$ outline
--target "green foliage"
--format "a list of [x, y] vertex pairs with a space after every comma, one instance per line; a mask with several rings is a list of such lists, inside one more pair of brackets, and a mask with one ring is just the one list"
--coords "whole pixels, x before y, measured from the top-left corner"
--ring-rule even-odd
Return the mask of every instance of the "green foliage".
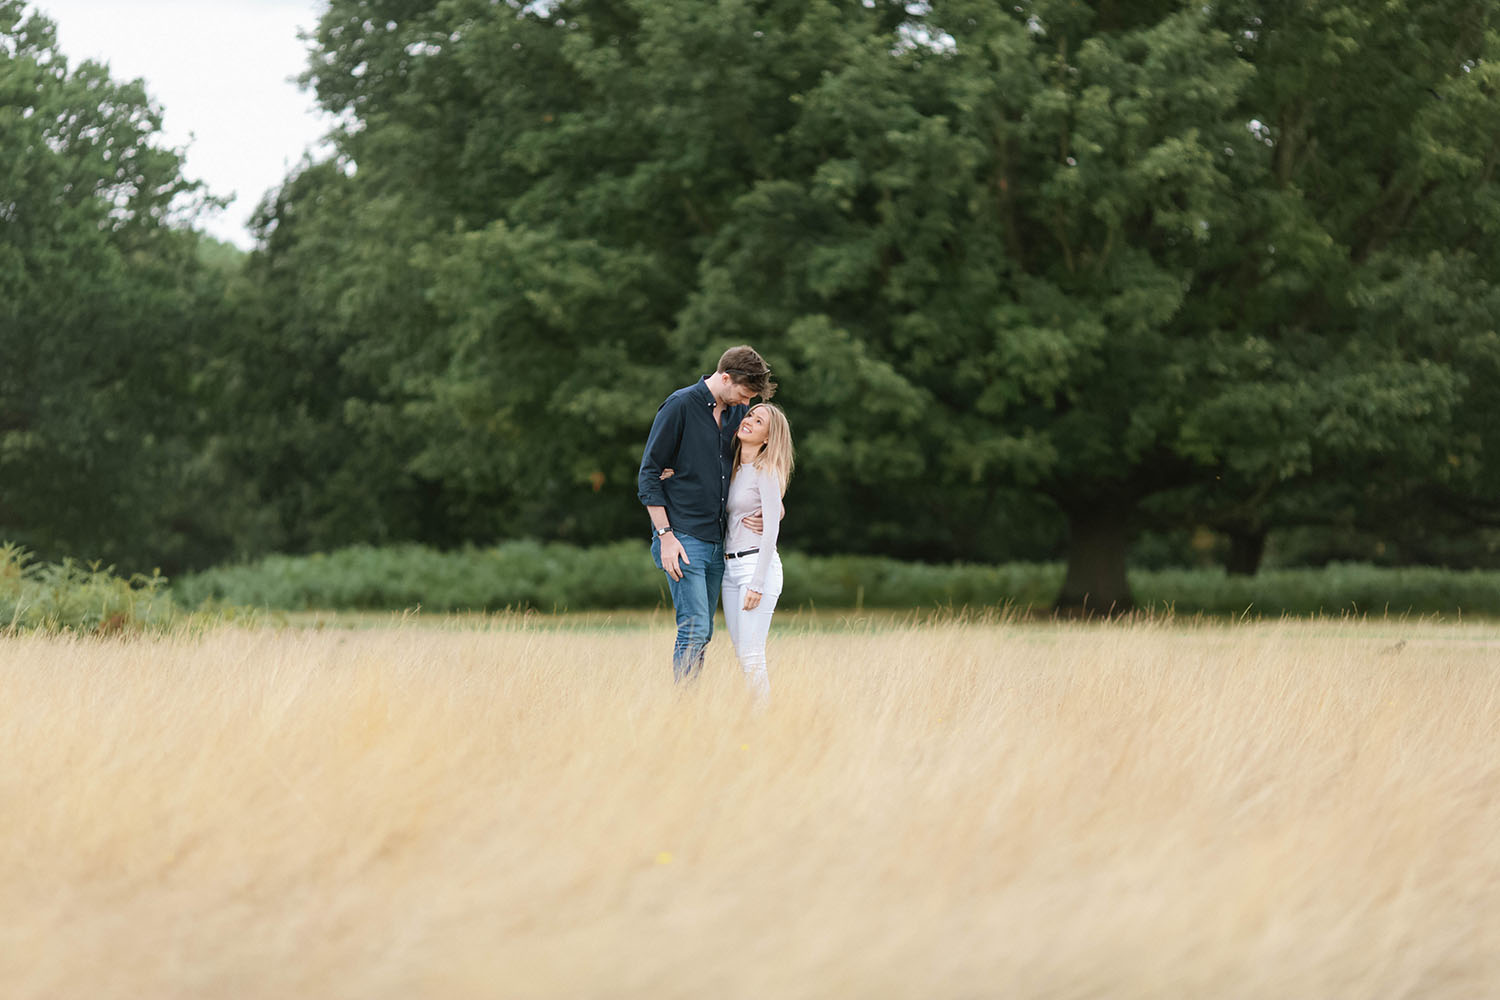
[[0, 0], [0, 532], [48, 558], [80, 553], [135, 567], [225, 556], [223, 550], [191, 551], [198, 479], [201, 419], [194, 381], [205, 360], [201, 350], [218, 317], [219, 288], [197, 260], [198, 237], [185, 226], [198, 210], [213, 202], [182, 175], [179, 154], [160, 143], [161, 113], [140, 81], [120, 82], [94, 61], [71, 65], [58, 48], [53, 24], [15, 0]]
[[324, 609], [396, 610], [419, 607], [434, 611], [493, 610], [530, 607], [546, 610], [654, 606], [668, 597], [647, 552], [643, 573], [641, 543], [624, 543], [587, 550], [565, 545], [521, 541], [486, 549], [467, 548], [447, 553], [413, 544], [385, 547], [357, 546], [305, 556], [271, 556], [243, 565], [221, 567], [181, 578], [172, 585], [175, 597], [189, 607], [206, 602], [285, 610]]
[[[184, 605], [238, 605], [275, 610], [361, 610], [492, 611], [532, 608], [548, 612], [671, 606], [665, 581], [642, 541], [588, 548], [512, 541], [496, 547], [442, 552], [418, 546], [358, 547], [301, 557], [278, 556], [183, 577], [173, 583], [173, 596]], [[1269, 571], [1252, 578], [1227, 576], [1219, 569], [1139, 571], [1134, 577], [1138, 602], [1142, 608], [1179, 614], [1242, 615], [1430, 614], [1500, 616], [1500, 572], [1458, 572], [1337, 564], [1321, 569]], [[1049, 608], [1064, 575], [1061, 564], [932, 565], [858, 556], [823, 557], [785, 554], [786, 586], [780, 607], [906, 609], [1007, 607], [1038, 610]]]
[[[1500, 143], [1500, 2], [1114, 3], [864, 0], [329, 0], [318, 22], [305, 81], [339, 124], [328, 159], [303, 163], [261, 206], [258, 250], [247, 258], [186, 229], [206, 199], [159, 140], [160, 113], [142, 85], [63, 58], [51, 25], [16, 0], [0, 1], [0, 529], [48, 558], [76, 552], [129, 567], [412, 541], [445, 550], [515, 538], [600, 544], [641, 529], [634, 470], [655, 405], [736, 341], [756, 344], [776, 368], [801, 455], [785, 539], [794, 550], [944, 561], [1046, 560], [1068, 552], [1063, 602], [1128, 603], [1124, 557], [1134, 531], [1211, 527], [1230, 540], [1231, 562], [1253, 568], [1269, 530], [1290, 524], [1368, 533], [1383, 524], [1500, 524]], [[372, 590], [384, 606], [431, 593], [454, 606], [589, 601], [590, 573], [561, 590], [513, 567], [475, 591]], [[1004, 583], [865, 565], [849, 601], [885, 588], [937, 602], [1008, 589], [1030, 601], [1033, 576]], [[808, 599], [848, 591], [832, 569], [805, 573]], [[1423, 535], [1401, 551], [1445, 552]]]
[[1164, 570], [1133, 574], [1133, 585], [1140, 608], [1156, 611], [1170, 610], [1179, 615], [1318, 616], [1365, 614], [1376, 616], [1435, 615], [1486, 618], [1500, 617], [1500, 571], [1453, 571], [1429, 567], [1390, 568], [1338, 562], [1319, 569], [1267, 570], [1252, 577], [1228, 575], [1222, 570]]
[[246, 343], [244, 384], [301, 360], [308, 382], [245, 440], [293, 548], [354, 538], [609, 540], [639, 525], [632, 474], [652, 408], [732, 342], [754, 342], [776, 367], [801, 451], [799, 544], [817, 551], [863, 551], [941, 559], [1053, 554], [1066, 517], [1074, 547], [1067, 599], [1107, 589], [1124, 601], [1123, 553], [1143, 513], [1252, 535], [1328, 504], [1341, 481], [1388, 493], [1412, 482], [1442, 485], [1460, 503], [1484, 498], [1494, 441], [1496, 240], [1496, 4], [1479, 0], [1302, 7], [1248, 0], [1212, 5], [768, 0], [559, 0], [547, 2], [332, 0], [319, 24], [308, 79], [326, 110], [347, 120], [334, 158], [292, 179], [266, 214], [267, 325]]
[[216, 343], [216, 360], [203, 379], [212, 396], [216, 458], [234, 492], [233, 507], [241, 516], [233, 526], [242, 552], [330, 548], [355, 542], [421, 538], [424, 524], [436, 527], [429, 541], [450, 542], [471, 536], [479, 526], [433, 493], [408, 463], [425, 428], [401, 414], [405, 379], [421, 383], [433, 342], [418, 280], [407, 260], [412, 244], [430, 229], [414, 209], [387, 198], [372, 204], [357, 197], [357, 183], [336, 162], [305, 166], [261, 207], [261, 248], [244, 263], [243, 279], [228, 289], [231, 315]]
[[25, 549], [10, 543], [0, 544], [0, 632], [20, 630], [71, 631], [106, 634], [164, 628], [179, 619], [179, 612], [166, 587], [167, 581], [158, 573], [148, 576], [137, 574], [125, 579], [96, 563], [85, 566], [68, 559], [57, 563], [36, 563]]
[[[444, 552], [410, 544], [383, 548], [356, 546], [325, 554], [268, 557], [249, 564], [221, 567], [181, 578], [172, 585], [175, 597], [185, 605], [240, 605], [281, 610], [317, 609], [467, 611], [533, 608], [546, 611], [652, 607], [671, 604], [665, 578], [652, 562], [647, 545], [637, 541], [588, 548], [522, 541]], [[1037, 606], [1048, 604], [1061, 578], [1056, 567], [1019, 564], [998, 567], [921, 565], [871, 557], [820, 557], [788, 554], [785, 559], [788, 582], [784, 603], [792, 605], [887, 608], [984, 605], [1006, 602]]]
[[965, 564], [933, 565], [866, 556], [808, 556], [788, 552], [784, 559], [786, 586], [782, 601], [787, 608], [808, 605], [824, 608], [956, 608], [1007, 605], [1023, 608], [1043, 608], [1051, 605], [1062, 579], [1061, 567], [1054, 564], [1013, 563], [996, 566]]

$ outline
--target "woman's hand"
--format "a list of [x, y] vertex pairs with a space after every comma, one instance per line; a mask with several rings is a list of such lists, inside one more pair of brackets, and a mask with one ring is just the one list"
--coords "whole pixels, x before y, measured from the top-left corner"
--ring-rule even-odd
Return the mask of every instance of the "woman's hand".
[[762, 593], [752, 590], [747, 590], [746, 594], [746, 598], [743, 610], [748, 611], [753, 610], [758, 606], [762, 598]]
[[664, 468], [661, 473], [659, 479], [664, 481], [673, 477], [675, 473], [673, 469], [669, 468]]

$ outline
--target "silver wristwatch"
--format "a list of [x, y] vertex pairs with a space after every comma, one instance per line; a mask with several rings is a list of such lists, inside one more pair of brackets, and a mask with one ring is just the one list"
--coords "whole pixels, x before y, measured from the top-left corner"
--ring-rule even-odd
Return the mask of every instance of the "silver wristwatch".
[[670, 526], [666, 526], [655, 530], [655, 537], [660, 537], [667, 533], [670, 533], [672, 530]]

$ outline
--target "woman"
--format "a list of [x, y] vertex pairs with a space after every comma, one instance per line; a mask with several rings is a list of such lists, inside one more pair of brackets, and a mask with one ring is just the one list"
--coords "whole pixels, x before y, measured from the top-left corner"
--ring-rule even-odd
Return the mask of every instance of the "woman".
[[[722, 584], [722, 603], [729, 635], [751, 690], [759, 704], [766, 704], [770, 691], [765, 655], [765, 646], [771, 620], [783, 583], [782, 567], [776, 547], [783, 512], [782, 500], [795, 462], [789, 424], [780, 407], [764, 402], [751, 408], [736, 431], [732, 479], [727, 500], [729, 528], [725, 540], [725, 573]], [[762, 513], [764, 533], [757, 533], [742, 523], [745, 517]]]

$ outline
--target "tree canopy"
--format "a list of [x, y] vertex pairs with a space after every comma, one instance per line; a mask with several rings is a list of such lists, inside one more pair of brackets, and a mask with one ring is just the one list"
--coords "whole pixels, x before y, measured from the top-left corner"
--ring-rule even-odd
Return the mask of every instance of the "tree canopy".
[[197, 447], [193, 382], [203, 358], [196, 349], [217, 300], [213, 276], [199, 268], [190, 220], [208, 199], [199, 186], [183, 177], [179, 153], [160, 144], [160, 112], [139, 81], [119, 82], [94, 61], [71, 65], [58, 48], [53, 24], [15, 0], [0, 0], [0, 520], [7, 538], [43, 550], [148, 564], [183, 557], [192, 530], [186, 524]]
[[[200, 378], [220, 415], [214, 468], [244, 491], [238, 530], [249, 546], [310, 549], [360, 540], [412, 539], [442, 545], [526, 536], [593, 543], [640, 530], [634, 472], [655, 405], [735, 343], [754, 343], [775, 368], [802, 457], [786, 537], [808, 551], [873, 551], [914, 558], [989, 560], [1067, 555], [1063, 607], [1128, 608], [1127, 547], [1142, 527], [1209, 525], [1234, 539], [1237, 563], [1252, 569], [1269, 529], [1355, 515], [1366, 526], [1438, 510], [1458, 529], [1497, 518], [1497, 163], [1500, 159], [1500, 4], [1486, 0], [1295, 5], [1237, 0], [1219, 3], [770, 0], [331, 0], [311, 37], [306, 83], [339, 122], [332, 157], [303, 165], [262, 205], [259, 248], [226, 298], [227, 318]], [[152, 225], [87, 225], [92, 252], [168, 236], [177, 164], [145, 139], [132, 139], [162, 176], [131, 217]], [[39, 131], [54, 114], [0, 126]]]
[[1347, 477], [1440, 484], [1483, 462], [1484, 438], [1454, 444], [1455, 420], [1487, 390], [1474, 376], [1491, 330], [1493, 265], [1482, 237], [1493, 218], [1495, 5], [1460, 1], [1412, 6], [1198, 4], [717, 2], [399, 3], [335, 0], [320, 24], [308, 79], [326, 108], [345, 117], [340, 156], [350, 188], [393, 238], [389, 253], [411, 271], [370, 298], [370, 315], [402, 315], [409, 343], [360, 418], [422, 427], [406, 468], [546, 534], [621, 532], [632, 513], [626, 497], [641, 430], [659, 398], [731, 342], [754, 342], [778, 367], [808, 471], [804, 537], [934, 556], [993, 551], [992, 523], [1038, 497], [1068, 523], [1070, 571], [1063, 602], [1126, 605], [1125, 548], [1145, 506], [1251, 533], [1312, 491]]

